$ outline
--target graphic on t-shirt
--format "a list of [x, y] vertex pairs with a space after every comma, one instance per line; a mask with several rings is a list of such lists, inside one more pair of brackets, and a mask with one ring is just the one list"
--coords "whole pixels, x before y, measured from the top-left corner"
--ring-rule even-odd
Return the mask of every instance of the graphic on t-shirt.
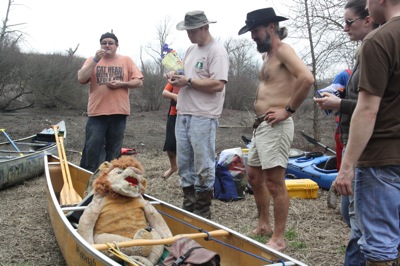
[[199, 69], [203, 69], [203, 62], [202, 61], [198, 61], [196, 64], [195, 68]]
[[123, 67], [111, 66], [97, 66], [96, 69], [96, 80], [99, 85], [103, 85], [110, 81], [116, 80], [123, 81], [124, 76], [124, 72]]

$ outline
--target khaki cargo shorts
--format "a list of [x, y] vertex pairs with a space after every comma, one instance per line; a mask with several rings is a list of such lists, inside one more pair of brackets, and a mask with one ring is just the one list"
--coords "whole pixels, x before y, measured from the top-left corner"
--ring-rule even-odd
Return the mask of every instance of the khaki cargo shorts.
[[291, 117], [271, 127], [267, 122], [263, 122], [253, 131], [253, 135], [248, 154], [248, 166], [259, 167], [263, 169], [270, 169], [279, 166], [286, 168], [291, 147], [293, 142], [294, 128], [293, 120]]

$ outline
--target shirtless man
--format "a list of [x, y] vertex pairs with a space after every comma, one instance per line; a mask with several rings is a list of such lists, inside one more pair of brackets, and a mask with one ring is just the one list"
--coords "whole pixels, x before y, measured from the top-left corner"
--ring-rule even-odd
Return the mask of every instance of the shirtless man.
[[[248, 180], [253, 189], [259, 217], [257, 228], [252, 233], [259, 235], [273, 235], [266, 245], [280, 251], [284, 250], [286, 246], [284, 235], [289, 206], [289, 198], [284, 180], [289, 153], [293, 139], [294, 127], [291, 116], [307, 96], [310, 88], [314, 81], [312, 74], [290, 46], [280, 41], [287, 36], [287, 28], [279, 28], [279, 21], [287, 20], [287, 18], [276, 16], [273, 8], [265, 8], [249, 12], [247, 16], [246, 25], [239, 32], [239, 36], [250, 30], [252, 38], [257, 43], [257, 50], [263, 54], [263, 64], [259, 77], [260, 83], [258, 87], [254, 106], [256, 117], [253, 135], [248, 157]], [[274, 231], [271, 227], [269, 216], [270, 196], [274, 202]]]

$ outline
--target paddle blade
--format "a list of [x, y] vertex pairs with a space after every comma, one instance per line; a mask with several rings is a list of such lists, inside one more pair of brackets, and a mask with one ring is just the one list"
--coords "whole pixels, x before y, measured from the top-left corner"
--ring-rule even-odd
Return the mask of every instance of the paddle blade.
[[312, 144], [321, 146], [322, 147], [326, 150], [324, 151], [328, 151], [336, 155], [336, 152], [327, 146], [319, 142], [311, 137], [307, 135], [303, 132], [301, 132], [302, 135], [306, 140]]
[[60, 159], [60, 165], [64, 184], [62, 189], [60, 193], [60, 205], [75, 205], [82, 201], [82, 199], [76, 191], [74, 190], [69, 170], [69, 166], [67, 160], [64, 145], [63, 137], [58, 137], [58, 126], [52, 126], [54, 133], [58, 151]]
[[303, 132], [301, 132], [302, 136], [309, 142], [315, 145], [318, 145], [318, 142], [314, 139], [307, 135]]
[[79, 204], [82, 200], [82, 199], [77, 192], [73, 189], [71, 190], [68, 185], [64, 185], [60, 193], [59, 201], [61, 206], [75, 206]]
[[60, 205], [65, 206], [74, 206], [78, 204], [82, 201], [81, 197], [73, 190], [70, 190], [68, 186], [66, 185], [65, 184], [60, 193], [60, 197], [59, 199]]
[[60, 205], [65, 206], [72, 206], [74, 205], [72, 200], [70, 191], [68, 186], [66, 185], [64, 185], [60, 193], [60, 195], [59, 199]]

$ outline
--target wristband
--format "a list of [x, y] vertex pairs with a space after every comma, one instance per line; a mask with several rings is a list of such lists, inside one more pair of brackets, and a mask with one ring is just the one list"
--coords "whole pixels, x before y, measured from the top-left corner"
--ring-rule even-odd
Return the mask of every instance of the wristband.
[[96, 64], [97, 63], [101, 60], [96, 60], [94, 56], [93, 60]]
[[192, 85], [191, 81], [193, 80], [190, 78], [189, 78], [186, 85], [187, 87], [191, 87]]
[[292, 113], [292, 114], [295, 113], [295, 110], [291, 109], [292, 108], [288, 105], [289, 106], [285, 106], [287, 107], [285, 108], [287, 112]]

